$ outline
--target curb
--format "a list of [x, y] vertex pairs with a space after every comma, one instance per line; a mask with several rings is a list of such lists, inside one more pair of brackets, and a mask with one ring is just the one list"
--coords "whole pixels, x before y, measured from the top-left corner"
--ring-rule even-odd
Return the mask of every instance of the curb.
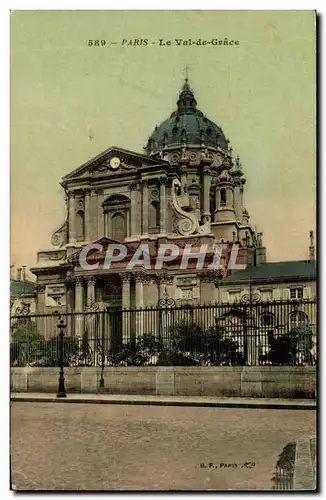
[[310, 400], [305, 403], [292, 401], [276, 402], [269, 401], [265, 402], [261, 401], [250, 401], [246, 400], [241, 402], [240, 397], [238, 401], [227, 401], [228, 398], [224, 401], [187, 400], [178, 399], [170, 400], [146, 398], [136, 399], [105, 398], [100, 396], [96, 398], [82, 397], [75, 397], [57, 398], [56, 395], [50, 396], [42, 396], [36, 397], [26, 395], [20, 396], [16, 395], [11, 397], [12, 402], [54, 403], [95, 404], [128, 405], [166, 406], [187, 407], [208, 407], [231, 408], [265, 409], [306, 410], [316, 410], [316, 402]]
[[310, 438], [300, 438], [296, 443], [295, 464], [294, 468], [293, 485], [293, 490], [306, 491], [316, 491], [316, 480], [313, 469], [311, 453]]

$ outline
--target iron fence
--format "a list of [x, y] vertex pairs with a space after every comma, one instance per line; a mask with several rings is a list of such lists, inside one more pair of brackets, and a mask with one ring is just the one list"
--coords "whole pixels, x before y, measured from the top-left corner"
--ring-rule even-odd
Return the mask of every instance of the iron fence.
[[282, 467], [277, 467], [273, 479], [273, 490], [279, 490], [286, 491], [293, 490], [294, 475], [293, 470], [294, 469], [289, 469]]
[[299, 300], [256, 302], [249, 302], [213, 304], [200, 306], [182, 305], [178, 306], [167, 302], [158, 307], [143, 309], [128, 309], [114, 308], [79, 313], [15, 315], [11, 317], [11, 331], [10, 354], [12, 366], [57, 366], [59, 361], [59, 332], [56, 325], [61, 317], [66, 323], [64, 345], [64, 362], [66, 366], [128, 365], [197, 365], [201, 366], [220, 365], [316, 365], [316, 304], [314, 300]]
[[272, 489], [275, 490], [289, 491], [294, 489], [294, 473], [295, 463], [296, 443], [292, 442], [287, 444], [283, 449], [278, 458], [276, 465], [274, 474], [272, 478]]

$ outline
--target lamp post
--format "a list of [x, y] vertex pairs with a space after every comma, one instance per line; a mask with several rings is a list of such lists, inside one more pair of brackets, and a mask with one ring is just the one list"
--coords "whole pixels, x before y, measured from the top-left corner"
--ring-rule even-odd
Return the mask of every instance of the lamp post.
[[66, 328], [66, 325], [63, 319], [61, 319], [58, 324], [57, 326], [59, 330], [60, 358], [60, 366], [59, 383], [58, 388], [57, 397], [60, 398], [66, 397], [65, 385], [64, 372], [64, 347], [63, 343], [64, 335], [64, 328]]

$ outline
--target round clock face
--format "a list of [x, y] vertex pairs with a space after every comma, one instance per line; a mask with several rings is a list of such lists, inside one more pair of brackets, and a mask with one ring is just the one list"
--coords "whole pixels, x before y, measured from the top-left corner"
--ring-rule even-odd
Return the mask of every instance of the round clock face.
[[110, 163], [110, 167], [114, 169], [118, 168], [120, 165], [120, 159], [117, 157], [113, 157], [112, 159], [111, 157]]

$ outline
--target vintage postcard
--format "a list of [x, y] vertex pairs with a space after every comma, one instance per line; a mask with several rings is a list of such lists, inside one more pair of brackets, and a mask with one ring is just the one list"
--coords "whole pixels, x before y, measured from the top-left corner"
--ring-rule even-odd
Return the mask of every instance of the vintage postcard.
[[262, 491], [316, 490], [316, 375], [317, 353], [316, 266], [316, 17], [315, 11], [30, 11], [16, 10], [10, 13], [11, 37], [11, 244], [10, 313], [11, 445], [11, 489], [22, 491]]

